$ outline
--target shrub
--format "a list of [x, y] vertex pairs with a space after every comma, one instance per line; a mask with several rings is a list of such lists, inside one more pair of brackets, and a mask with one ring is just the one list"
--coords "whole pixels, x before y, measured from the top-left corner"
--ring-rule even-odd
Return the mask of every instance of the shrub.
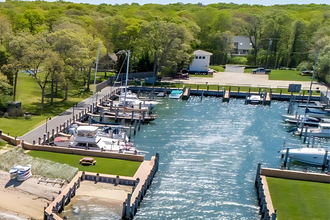
[[234, 64], [238, 64], [245, 65], [247, 63], [247, 59], [244, 57], [234, 57], [232, 60], [232, 61]]
[[297, 70], [303, 71], [306, 70], [312, 70], [313, 68], [313, 64], [311, 62], [307, 61], [303, 61], [297, 66]]

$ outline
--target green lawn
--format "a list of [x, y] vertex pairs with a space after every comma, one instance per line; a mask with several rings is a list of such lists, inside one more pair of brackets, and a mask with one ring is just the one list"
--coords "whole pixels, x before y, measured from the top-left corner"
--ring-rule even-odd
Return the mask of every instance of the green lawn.
[[[54, 99], [54, 103], [52, 106], [49, 104], [50, 100], [49, 92], [46, 93], [44, 101], [44, 107], [42, 111], [40, 107], [41, 99], [41, 90], [35, 79], [27, 74], [23, 73], [19, 73], [18, 83], [17, 88], [17, 96], [16, 100], [22, 102], [22, 109], [26, 112], [31, 112], [35, 114], [30, 119], [26, 119], [22, 117], [14, 119], [4, 118], [0, 118], [0, 129], [5, 133], [10, 133], [11, 136], [20, 136], [35, 128], [44, 123], [47, 117], [53, 117], [59, 114], [72, 107], [74, 103], [79, 102], [89, 97], [92, 93], [92, 91], [88, 93], [72, 89], [73, 90], [69, 90], [68, 96], [68, 100], [64, 101], [63, 102], [64, 94], [60, 92], [58, 94]], [[49, 84], [46, 91], [49, 91]]]
[[[271, 74], [269, 76], [269, 80], [275, 80], [292, 81], [311, 81], [312, 76], [301, 76], [301, 71], [289, 70], [271, 70]], [[314, 81], [316, 81], [315, 79]]]
[[279, 178], [267, 177], [267, 180], [274, 208], [276, 209], [278, 214], [277, 219], [280, 220], [321, 220], [330, 219], [330, 184], [304, 181], [293, 180], [283, 179]]
[[200, 77], [213, 78], [213, 75], [195, 75], [191, 74], [190, 77]]
[[[311, 81], [311, 76], [301, 76], [301, 71], [289, 70], [271, 70], [271, 74], [268, 75], [268, 79], [270, 80], [274, 80], [291, 81]], [[244, 71], [244, 73], [251, 73], [252, 75], [252, 70], [257, 68], [245, 68]], [[315, 78], [314, 81], [317, 81]]]
[[78, 168], [81, 171], [92, 172], [106, 174], [125, 176], [129, 176], [132, 177], [140, 166], [141, 162], [132, 161], [106, 158], [92, 157], [98, 162], [93, 166], [84, 166], [79, 164], [79, 160], [85, 157], [80, 155], [66, 154], [57, 153], [42, 151], [30, 151], [28, 154], [31, 156], [49, 160], [56, 162], [70, 165], [70, 166]]
[[218, 72], [224, 72], [225, 70], [222, 65], [210, 65], [209, 68], [212, 69], [216, 70]]

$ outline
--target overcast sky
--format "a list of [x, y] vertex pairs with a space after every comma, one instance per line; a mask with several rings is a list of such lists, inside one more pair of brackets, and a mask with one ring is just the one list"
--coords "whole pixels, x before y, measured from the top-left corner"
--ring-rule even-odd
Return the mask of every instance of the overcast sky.
[[[264, 5], [285, 4], [308, 4], [312, 3], [319, 4], [330, 4], [330, 0], [272, 0], [268, 1], [262, 0], [231, 0], [226, 1], [206, 0], [153, 0], [70, 0], [70, 2], [79, 3], [102, 4], [100, 3], [113, 4], [122, 4], [126, 3], [130, 4], [134, 2], [139, 4], [141, 5], [149, 3], [162, 4], [176, 3], [179, 2], [197, 4], [195, 3], [201, 2], [206, 5], [208, 4], [222, 2], [229, 3], [231, 2], [239, 4], [257, 4]], [[0, 0], [0, 2], [2, 1], [6, 1], [4, 0]]]

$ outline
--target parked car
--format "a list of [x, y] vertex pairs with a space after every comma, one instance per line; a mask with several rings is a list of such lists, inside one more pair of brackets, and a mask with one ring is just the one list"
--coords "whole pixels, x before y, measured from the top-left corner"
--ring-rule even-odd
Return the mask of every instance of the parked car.
[[302, 71], [301, 75], [304, 76], [311, 76], [313, 73], [313, 71], [307, 70], [306, 71]]
[[253, 69], [252, 72], [254, 74], [259, 73], [270, 74], [271, 72], [271, 70], [270, 69], [260, 68], [256, 68], [258, 69]]
[[189, 73], [188, 73], [179, 72], [172, 77], [175, 79], [189, 79]]

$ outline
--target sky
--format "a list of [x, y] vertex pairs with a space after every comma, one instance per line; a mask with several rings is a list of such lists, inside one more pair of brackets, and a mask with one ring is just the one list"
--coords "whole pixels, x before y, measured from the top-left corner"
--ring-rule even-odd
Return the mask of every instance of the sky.
[[[233, 0], [223, 1], [209, 0], [64, 0], [67, 1], [77, 3], [82, 3], [99, 4], [103, 3], [115, 5], [113, 4], [122, 4], [127, 3], [129, 4], [134, 3], [138, 3], [141, 5], [150, 3], [159, 4], [167, 4], [180, 2], [187, 3], [198, 4], [196, 3], [201, 2], [205, 5], [213, 3], [217, 3], [221, 2], [228, 3], [232, 2], [238, 4], [255, 4], [264, 5], [285, 4], [308, 4], [312, 3], [319, 4], [330, 4], [330, 0], [267, 0]], [[0, 2], [2, 1], [6, 1], [4, 0], [0, 0]]]

